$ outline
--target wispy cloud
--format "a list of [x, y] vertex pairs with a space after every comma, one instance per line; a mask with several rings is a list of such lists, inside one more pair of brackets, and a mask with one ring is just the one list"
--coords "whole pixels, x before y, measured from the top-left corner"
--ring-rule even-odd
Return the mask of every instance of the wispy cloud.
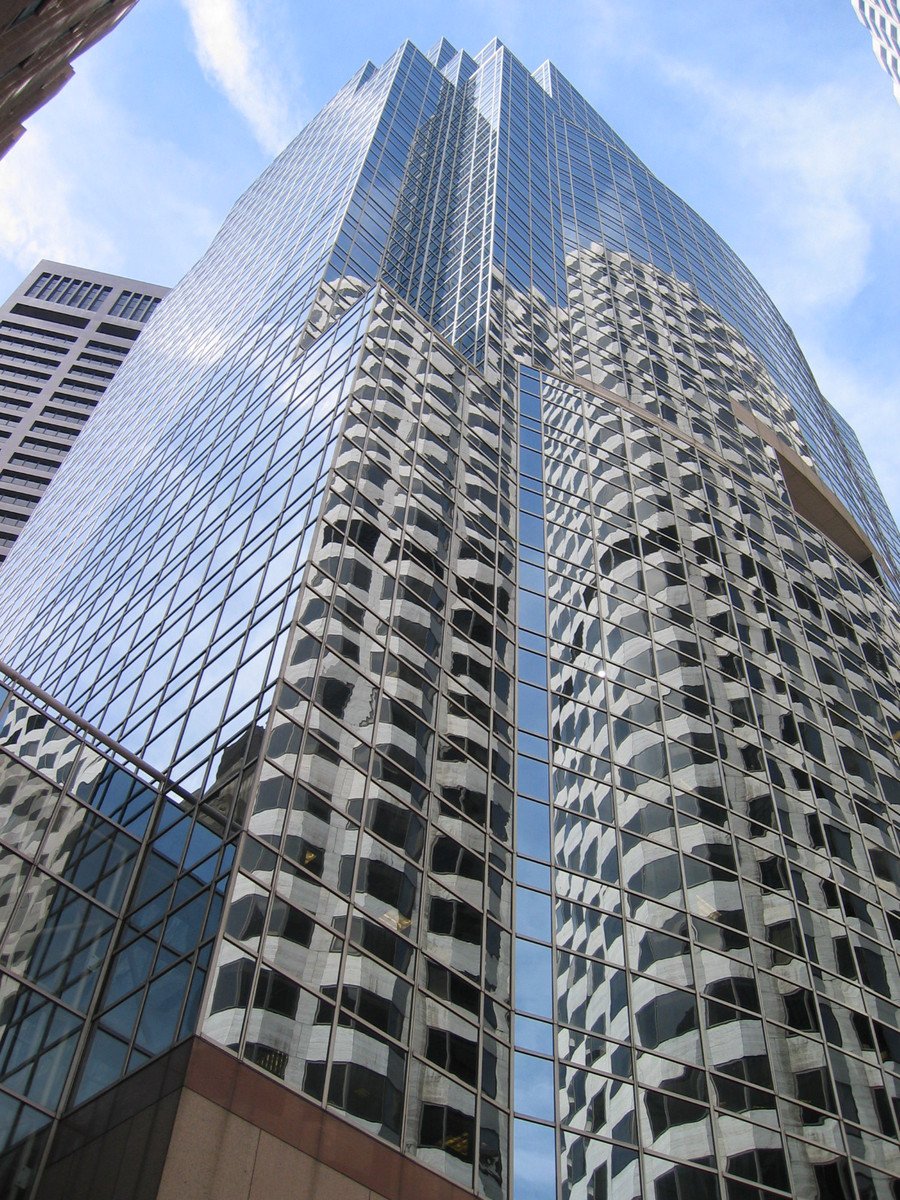
[[0, 276], [7, 290], [17, 285], [23, 273], [45, 258], [140, 276], [159, 283], [174, 283], [185, 268], [206, 246], [222, 217], [221, 199], [214, 194], [215, 175], [165, 139], [145, 132], [138, 121], [102, 93], [102, 67], [86, 60], [73, 81], [54, 101], [32, 119], [22, 139], [4, 159], [0, 173]]
[[759, 233], [753, 247], [756, 265], [776, 298], [797, 313], [851, 302], [866, 282], [877, 229], [900, 218], [900, 147], [893, 112], [860, 103], [850, 82], [826, 82], [808, 91], [791, 91], [762, 84], [747, 86], [660, 55], [659, 64], [673, 84], [690, 89], [703, 104], [707, 115], [704, 124], [719, 150], [731, 155], [733, 178], [745, 188]]
[[295, 110], [297, 106], [288, 99], [270, 55], [260, 41], [253, 27], [243, 0], [181, 0], [189, 17], [198, 59], [206, 75], [215, 82], [231, 103], [247, 121], [261, 147], [271, 154], [277, 153], [299, 131], [300, 123]]
[[21, 143], [7, 158], [0, 180], [0, 254], [14, 263], [17, 269], [25, 273], [44, 257], [66, 262], [100, 265], [112, 262], [115, 257], [114, 243], [100, 222], [85, 219], [80, 215], [73, 197], [77, 179], [61, 173], [52, 138], [40, 130], [29, 129]]

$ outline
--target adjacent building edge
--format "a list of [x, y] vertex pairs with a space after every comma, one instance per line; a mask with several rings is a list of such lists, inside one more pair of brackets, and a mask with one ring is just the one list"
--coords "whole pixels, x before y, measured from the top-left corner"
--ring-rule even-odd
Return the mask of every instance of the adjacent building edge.
[[195, 1036], [69, 1115], [61, 1123], [35, 1200], [307, 1200], [463, 1200], [473, 1194], [321, 1108], [203, 1039]]

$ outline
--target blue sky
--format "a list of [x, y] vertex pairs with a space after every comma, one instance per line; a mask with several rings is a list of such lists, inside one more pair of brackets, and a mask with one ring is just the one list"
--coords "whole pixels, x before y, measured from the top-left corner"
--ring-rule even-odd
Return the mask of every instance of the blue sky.
[[0, 295], [7, 295], [41, 256], [173, 284], [202, 253], [233, 202], [275, 153], [368, 57], [380, 63], [408, 36], [425, 50], [442, 34], [474, 52], [496, 34], [531, 68], [550, 57], [655, 172], [711, 222], [756, 273], [794, 329], [824, 392], [855, 426], [894, 512], [900, 514], [900, 110], [848, 0], [467, 0], [454, 3], [302, 3], [298, 0], [143, 0], [110, 36], [76, 62], [76, 78], [32, 119], [22, 140], [0, 164]]

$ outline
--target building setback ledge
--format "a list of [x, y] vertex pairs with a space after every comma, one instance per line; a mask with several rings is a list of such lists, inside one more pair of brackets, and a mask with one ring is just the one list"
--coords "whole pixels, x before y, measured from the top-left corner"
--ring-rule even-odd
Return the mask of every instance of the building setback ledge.
[[814, 471], [767, 425], [741, 404], [732, 399], [732, 407], [737, 417], [776, 452], [787, 490], [795, 511], [843, 550], [860, 565], [878, 557], [871, 542], [848, 510]]

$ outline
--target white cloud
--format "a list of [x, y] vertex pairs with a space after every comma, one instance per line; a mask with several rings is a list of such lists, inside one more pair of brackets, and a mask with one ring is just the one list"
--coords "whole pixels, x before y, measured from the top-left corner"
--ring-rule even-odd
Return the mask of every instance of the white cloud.
[[242, 0], [181, 0], [190, 20], [198, 59], [206, 75], [216, 83], [231, 103], [247, 121], [261, 147], [271, 154], [277, 153], [298, 132], [300, 125], [280, 85], [268, 55], [257, 39]]
[[888, 108], [860, 104], [850, 82], [827, 82], [805, 92], [762, 84], [747, 86], [661, 55], [659, 63], [672, 83], [690, 89], [705, 106], [704, 131], [712, 137], [717, 151], [731, 155], [731, 174], [745, 189], [757, 232], [749, 251], [760, 274], [777, 303], [796, 314], [840, 306], [852, 301], [867, 281], [877, 229], [900, 218], [900, 142]]
[[185, 268], [204, 250], [221, 220], [220, 198], [214, 196], [215, 176], [206, 164], [199, 164], [164, 138], [150, 135], [131, 113], [110, 102], [102, 90], [102, 69], [88, 61], [62, 93], [30, 120], [24, 136], [3, 160], [0, 180], [0, 295], [18, 285], [23, 273], [45, 258], [138, 276], [158, 283], [174, 283]]
[[11, 260], [20, 271], [27, 272], [42, 258], [99, 265], [113, 261], [116, 255], [113, 241], [100, 222], [82, 218], [73, 199], [74, 179], [61, 172], [53, 141], [43, 130], [29, 130], [6, 160], [0, 180], [0, 255]]

